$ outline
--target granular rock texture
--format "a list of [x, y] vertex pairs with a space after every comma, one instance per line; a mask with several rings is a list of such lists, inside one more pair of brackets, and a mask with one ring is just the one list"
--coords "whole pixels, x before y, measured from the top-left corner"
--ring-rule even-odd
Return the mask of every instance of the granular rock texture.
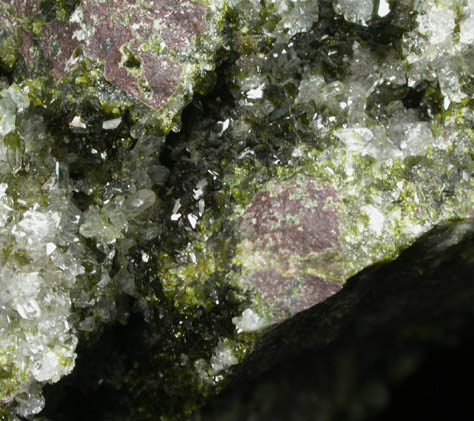
[[[245, 210], [239, 223], [242, 240], [237, 247], [237, 254], [242, 262], [242, 276], [259, 291], [263, 300], [271, 306], [275, 307], [272, 322], [285, 319], [290, 315], [300, 312], [326, 299], [343, 287], [339, 279], [332, 279], [331, 275], [324, 276], [330, 264], [326, 263], [339, 253], [339, 235], [337, 209], [337, 192], [323, 187], [318, 189], [310, 177], [285, 183], [269, 183], [264, 190], [259, 192]], [[318, 266], [307, 262], [320, 260], [321, 271], [318, 273]]]
[[29, 73], [35, 72], [52, 74], [56, 81], [72, 71], [85, 59], [89, 64], [88, 74], [82, 77], [95, 79], [101, 83], [106, 81], [135, 99], [157, 110], [163, 109], [163, 121], [169, 124], [192, 94], [195, 85], [199, 84], [214, 67], [213, 57], [220, 43], [219, 27], [222, 17], [221, 4], [205, 5], [195, 1], [155, 0], [147, 3], [118, 1], [104, 2], [89, 1], [75, 2], [23, 0], [3, 4], [0, 10], [0, 19], [6, 33], [10, 35], [9, 46], [16, 44]]

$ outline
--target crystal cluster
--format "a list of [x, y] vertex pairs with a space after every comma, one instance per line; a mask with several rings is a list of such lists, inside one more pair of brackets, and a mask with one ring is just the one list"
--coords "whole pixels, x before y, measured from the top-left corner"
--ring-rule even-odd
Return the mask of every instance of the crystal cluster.
[[[467, 218], [472, 215], [472, 161], [468, 156], [472, 146], [472, 106], [468, 102], [472, 85], [472, 43], [464, 42], [472, 37], [471, 5], [465, 2], [428, 3], [420, 2], [378, 3], [350, 1], [310, 3], [283, 2], [245, 3], [245, 11], [236, 27], [254, 27], [244, 33], [239, 56], [228, 73], [229, 87], [236, 106], [222, 111], [213, 129], [203, 132], [201, 127], [212, 127], [211, 121], [197, 127], [188, 140], [187, 149], [204, 154], [206, 142], [221, 139], [230, 149], [220, 154], [221, 165], [214, 162], [212, 177], [197, 169], [196, 177], [207, 177], [209, 189], [220, 178], [220, 194], [227, 194], [226, 206], [217, 218], [234, 227], [233, 245], [224, 281], [254, 293], [251, 306], [235, 319], [238, 330], [254, 331], [253, 324], [244, 323], [250, 311], [262, 319], [261, 326], [278, 322], [321, 301], [338, 291], [349, 277], [375, 262], [389, 260], [434, 226], [450, 219]], [[213, 240], [221, 228], [209, 214], [202, 218], [205, 237], [199, 235], [188, 241], [179, 259], [163, 277], [164, 290], [174, 297], [181, 297], [181, 288], [190, 296], [197, 279], [215, 279], [213, 269], [193, 273], [191, 268], [209, 262], [218, 267], [222, 259], [222, 244]], [[180, 214], [197, 213], [198, 201], [190, 201]], [[307, 25], [293, 13], [300, 10], [312, 23]]]
[[[129, 251], [138, 241], [145, 242], [156, 238], [160, 229], [152, 214], [159, 202], [152, 189], [153, 183], [161, 183], [166, 175], [164, 168], [156, 164], [154, 156], [160, 143], [158, 138], [144, 136], [140, 123], [134, 128], [135, 148], [119, 165], [112, 157], [107, 160], [108, 165], [114, 166], [122, 178], [99, 186], [92, 176], [71, 174], [73, 165], [80, 160], [84, 166], [88, 158], [78, 155], [72, 146], [64, 156], [59, 151], [62, 147], [83, 141], [82, 137], [90, 127], [69, 123], [69, 134], [59, 137], [49, 132], [41, 109], [33, 105], [29, 95], [31, 86], [13, 85], [1, 91], [1, 149], [2, 169], [0, 189], [2, 269], [0, 279], [0, 323], [1, 399], [2, 405], [15, 402], [17, 414], [28, 417], [39, 412], [44, 405], [40, 385], [57, 381], [73, 369], [78, 338], [96, 330], [101, 323], [117, 319], [126, 322], [127, 307], [120, 308], [120, 294], [136, 295], [133, 274], [128, 271]], [[93, 159], [106, 160], [106, 153], [91, 148], [88, 152]], [[86, 206], [79, 210], [77, 197], [89, 197]], [[101, 125], [102, 140], [109, 129], [106, 119]], [[136, 163], [149, 164], [138, 169]]]
[[3, 404], [16, 400], [18, 404], [17, 411], [19, 415], [28, 416], [39, 412], [44, 404], [39, 385], [44, 382], [55, 382], [73, 370], [77, 337], [71, 326], [71, 291], [85, 271], [81, 259], [83, 252], [78, 236], [80, 212], [70, 201], [70, 187], [65, 181], [62, 166], [51, 154], [55, 144], [47, 132], [43, 118], [32, 110], [27, 90], [15, 84], [1, 92], [1, 139], [0, 154], [2, 162], [2, 169], [0, 189], [1, 228], [0, 243], [1, 250], [0, 295], [0, 357], [2, 374], [0, 382], [0, 398]]
[[[117, 320], [124, 325], [132, 312], [143, 314], [148, 329], [141, 357], [110, 357], [114, 379], [98, 379], [116, 389], [139, 391], [140, 403], [125, 395], [120, 419], [157, 419], [153, 402], [159, 396], [166, 415], [189, 414], [207, 396], [218, 390], [235, 367], [246, 359], [262, 332], [323, 301], [342, 290], [348, 278], [375, 263], [391, 260], [432, 227], [452, 220], [472, 218], [474, 202], [473, 157], [474, 3], [470, 0], [434, 1], [290, 0], [152, 1], [147, 9], [138, 2], [78, 2], [74, 9], [57, 0], [50, 15], [43, 16], [45, 3], [32, 0], [34, 13], [25, 9], [26, 0], [0, 10], [1, 71], [0, 126], [0, 401], [8, 418], [33, 416], [43, 408], [42, 384], [56, 382], [74, 368], [77, 342], [99, 335], [103, 323]], [[197, 97], [183, 114], [181, 133], [177, 133], [180, 112], [194, 90], [201, 93], [211, 87], [203, 77], [214, 69], [214, 58], [221, 60], [215, 88], [207, 97]], [[444, 246], [455, 244], [473, 225], [461, 224]], [[23, 45], [16, 36], [15, 26], [23, 28]]]
[[[153, 0], [148, 3], [113, 1], [105, 3], [84, 0], [75, 2], [28, 0], [2, 2], [0, 6], [0, 23], [4, 40], [1, 44], [3, 65], [10, 70], [18, 60], [23, 60], [28, 72], [46, 73], [58, 81], [71, 76], [73, 84], [80, 85], [86, 90], [94, 86], [96, 95], [117, 105], [133, 98], [161, 112], [157, 115], [166, 131], [178, 127], [179, 113], [192, 96], [194, 90], [205, 88], [207, 78], [214, 68], [215, 51], [221, 44], [221, 33], [219, 29], [223, 24], [224, 2], [220, 0], [204, 4], [195, 1]], [[110, 92], [109, 83], [121, 91]]]

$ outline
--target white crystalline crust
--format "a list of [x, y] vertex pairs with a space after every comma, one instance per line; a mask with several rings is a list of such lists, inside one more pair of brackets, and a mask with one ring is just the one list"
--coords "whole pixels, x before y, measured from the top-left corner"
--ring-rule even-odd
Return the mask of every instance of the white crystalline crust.
[[214, 372], [217, 373], [230, 367], [238, 363], [238, 359], [236, 357], [233, 353], [233, 349], [228, 342], [228, 340], [221, 340], [217, 346], [211, 359], [211, 366]]
[[[227, 2], [231, 7], [235, 7], [238, 12], [242, 17], [244, 22], [254, 20], [262, 10], [262, 3], [266, 10], [278, 17], [278, 22], [271, 32], [267, 34], [272, 36], [281, 41], [285, 40], [287, 41], [296, 34], [308, 31], [314, 23], [318, 21], [319, 13], [319, 0], [265, 0], [262, 2], [259, 0], [228, 0]], [[242, 28], [244, 32], [247, 29]]]
[[[0, 93], [0, 159], [1, 163], [0, 178], [0, 293], [0, 362], [3, 369], [7, 368], [8, 375], [17, 379], [18, 385], [15, 398], [18, 415], [29, 416], [39, 412], [44, 404], [39, 383], [57, 381], [73, 369], [77, 339], [70, 324], [71, 303], [70, 289], [84, 270], [74, 251], [75, 244], [68, 245], [68, 236], [77, 232], [80, 212], [72, 204], [68, 198], [69, 193], [56, 174], [56, 164], [50, 154], [35, 154], [42, 147], [48, 147], [47, 136], [41, 117], [28, 114], [29, 101], [27, 96], [18, 86], [14, 85]], [[25, 165], [29, 167], [34, 179], [18, 175], [15, 180], [8, 175], [16, 173]], [[17, 184], [11, 185], [13, 179]], [[63, 231], [66, 224], [68, 229]]]
[[[442, 109], [446, 110], [454, 103], [460, 103], [468, 98], [468, 94], [462, 90], [463, 80], [471, 78], [474, 73], [474, 0], [468, 0], [402, 0], [397, 6], [408, 14], [413, 21], [413, 27], [405, 32], [401, 40], [401, 51], [387, 47], [387, 56], [381, 59], [370, 45], [354, 42], [352, 57], [346, 57], [348, 72], [347, 78], [328, 82], [323, 75], [324, 71], [316, 66], [306, 69], [300, 82], [291, 79], [278, 81], [283, 85], [293, 83], [299, 85], [299, 93], [295, 101], [300, 104], [315, 103], [317, 107], [325, 110], [325, 115], [318, 113], [314, 114], [311, 125], [317, 137], [322, 138], [332, 134], [346, 145], [351, 154], [368, 155], [380, 160], [423, 154], [427, 147], [443, 148], [446, 143], [441, 137], [432, 136], [431, 125], [400, 101], [394, 101], [387, 106], [381, 118], [373, 118], [367, 113], [368, 99], [384, 87], [391, 90], [410, 88], [416, 90], [425, 83], [440, 87]], [[283, 69], [298, 61], [292, 51], [292, 36], [310, 29], [319, 19], [317, 2], [266, 0], [266, 8], [279, 17], [278, 23], [270, 32], [265, 29], [264, 34], [275, 40], [274, 62]], [[270, 62], [268, 56], [256, 53], [242, 56], [237, 63], [241, 71], [235, 81], [241, 92], [240, 105], [250, 108], [256, 106], [256, 112], [271, 114], [276, 105], [265, 98], [265, 91], [270, 84], [267, 74], [261, 70]], [[394, 2], [378, 2], [358, 0], [334, 0], [333, 10], [349, 22], [367, 26], [375, 19], [387, 17], [393, 10]], [[243, 8], [252, 20], [261, 10], [260, 2], [235, 1]], [[244, 134], [250, 130], [246, 122], [235, 120], [229, 128], [235, 135]], [[303, 20], [295, 17], [298, 13], [305, 16]], [[336, 53], [328, 51], [329, 60]], [[347, 171], [351, 172], [349, 155]]]
[[218, 382], [224, 378], [223, 373], [233, 366], [239, 363], [238, 357], [234, 354], [235, 350], [235, 344], [227, 338], [221, 338], [214, 350], [213, 354], [209, 363], [203, 359], [196, 360], [194, 366], [202, 381], [212, 384], [213, 383]]
[[[461, 64], [459, 59], [470, 49], [472, 54], [474, 39], [474, 2], [470, 0], [425, 0], [421, 1], [407, 0], [401, 0], [401, 5], [412, 8], [417, 14], [415, 28], [404, 35], [403, 43], [404, 55], [408, 66], [407, 73], [409, 85], [414, 86], [422, 80], [438, 81], [445, 99], [445, 109], [449, 107], [450, 102], [458, 102], [466, 98], [466, 94], [460, 89], [461, 84], [458, 78], [464, 67], [469, 67], [472, 74], [472, 56]], [[374, 16], [385, 17], [390, 11], [390, 4], [385, 1], [379, 2], [378, 11], [373, 10], [375, 6], [373, 1], [357, 0], [335, 0], [333, 6], [336, 13], [344, 17], [347, 21], [367, 26], [369, 22]]]
[[[124, 187], [116, 186], [106, 191], [107, 198], [81, 212], [72, 202], [73, 190], [90, 190], [89, 180], [82, 180], [75, 185], [69, 180], [67, 164], [56, 160], [53, 151], [56, 140], [48, 133], [43, 119], [30, 105], [26, 88], [14, 85], [0, 92], [0, 366], [2, 373], [0, 380], [0, 400], [2, 404], [11, 404], [10, 412], [28, 418], [40, 411], [44, 405], [41, 389], [42, 384], [56, 382], [73, 370], [76, 355], [75, 351], [80, 331], [91, 332], [101, 323], [112, 320], [116, 317], [115, 298], [121, 293], [135, 295], [134, 277], [126, 269], [128, 262], [127, 251], [136, 244], [135, 238], [152, 239], [158, 234], [154, 223], [144, 221], [133, 222], [148, 212], [156, 204], [156, 194], [152, 191], [153, 159], [150, 149], [156, 150], [156, 139], [144, 144], [139, 138], [133, 153], [123, 163]], [[99, 263], [93, 250], [88, 249], [85, 239], [91, 239], [106, 257]], [[150, 176], [136, 167], [136, 162], [149, 162]], [[118, 262], [121, 268], [112, 279], [109, 275], [112, 261]], [[116, 121], [107, 121], [105, 130]], [[134, 135], [140, 136], [135, 127]]]
[[336, 13], [342, 15], [348, 21], [355, 23], [361, 24], [365, 26], [372, 16], [374, 5], [372, 0], [335, 0], [333, 4], [334, 9]]
[[284, 33], [286, 36], [291, 37], [299, 33], [309, 30], [314, 22], [318, 21], [319, 8], [319, 4], [317, 0], [270, 0], [274, 5], [281, 19], [276, 28], [275, 29], [275, 33], [279, 32]]
[[[326, 83], [318, 69], [309, 69], [300, 84], [297, 102], [304, 103], [311, 101], [330, 110], [334, 117], [324, 119], [322, 115], [314, 115], [312, 125], [316, 134], [322, 137], [331, 133], [332, 122], [335, 129], [332, 134], [343, 142], [351, 154], [368, 155], [382, 161], [391, 158], [412, 156], [423, 154], [427, 147], [443, 148], [446, 139], [433, 136], [430, 124], [419, 117], [413, 110], [407, 109], [401, 101], [394, 101], [387, 106], [383, 117], [376, 119], [370, 118], [366, 111], [368, 98], [383, 86], [416, 88], [427, 81], [435, 85], [439, 83], [444, 109], [448, 109], [451, 103], [461, 103], [468, 96], [462, 89], [461, 78], [471, 76], [474, 68], [474, 24], [474, 2], [470, 0], [444, 1], [428, 0], [416, 3], [416, 27], [404, 35], [402, 41], [404, 56], [398, 57], [393, 54], [380, 61], [369, 46], [354, 42], [353, 55], [348, 76], [342, 80]], [[342, 0], [335, 3], [336, 10], [343, 9], [346, 20], [357, 21], [346, 17], [348, 10], [353, 14], [362, 13], [361, 3], [367, 4], [372, 3], [353, 0]], [[351, 160], [349, 155], [348, 166], [349, 173]]]
[[418, 13], [416, 21], [417, 25], [415, 29], [405, 35], [403, 40], [404, 54], [409, 65], [408, 78], [409, 84], [413, 86], [421, 79], [438, 80], [442, 93], [445, 98], [444, 106], [446, 110], [451, 102], [459, 102], [466, 98], [466, 94], [461, 89], [461, 84], [459, 77], [463, 74], [472, 73], [472, 54], [474, 35], [474, 2], [470, 0], [426, 0], [417, 3], [416, 9]]

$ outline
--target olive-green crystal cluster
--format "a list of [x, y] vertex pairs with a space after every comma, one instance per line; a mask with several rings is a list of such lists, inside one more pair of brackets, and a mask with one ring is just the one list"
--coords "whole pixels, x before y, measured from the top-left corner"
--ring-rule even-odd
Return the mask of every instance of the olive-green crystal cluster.
[[[171, 271], [166, 264], [163, 285], [174, 297], [178, 289], [188, 299], [196, 300], [200, 281], [214, 277], [223, 260], [227, 262], [223, 283], [251, 292], [251, 304], [235, 321], [238, 330], [251, 331], [279, 322], [325, 299], [339, 290], [348, 278], [371, 264], [391, 260], [420, 236], [441, 222], [472, 217], [472, 99], [472, 45], [469, 41], [471, 10], [468, 4], [451, 2], [445, 4], [400, 2], [370, 7], [368, 15], [358, 2], [322, 2], [316, 7], [314, 2], [291, 6], [283, 2], [255, 6], [252, 15], [234, 16], [235, 27], [255, 26], [239, 33], [235, 47], [240, 56], [226, 72], [228, 91], [233, 105], [221, 110], [218, 121], [198, 124], [186, 140], [186, 147], [195, 163], [195, 194], [188, 186], [189, 205], [174, 215], [184, 225], [199, 231], [179, 256]], [[210, 211], [201, 218], [203, 202], [198, 192], [217, 186], [222, 216], [214, 217]], [[286, 29], [286, 19], [305, 22], [293, 16], [294, 8], [302, 10], [314, 19], [311, 27]], [[221, 236], [224, 227], [235, 235], [224, 235], [229, 247], [209, 239]], [[212, 169], [201, 163], [215, 155]], [[453, 61], [457, 63], [457, 71], [452, 70]]]
[[[58, 381], [73, 369], [78, 341], [88, 342], [99, 336], [104, 323], [114, 321], [126, 324], [131, 314], [141, 314], [146, 322], [144, 348], [127, 356], [113, 354], [108, 362], [115, 375], [95, 382], [134, 393], [124, 397], [115, 419], [179, 418], [194, 411], [206, 397], [215, 393], [249, 355], [262, 333], [336, 294], [352, 276], [371, 265], [395, 259], [401, 251], [438, 224], [472, 218], [474, 202], [474, 3], [470, 0], [377, 1], [337, 0], [192, 0], [115, 1], [20, 0], [0, 4], [0, 287], [0, 413], [7, 420], [36, 415], [43, 407], [42, 385]], [[472, 226], [460, 223], [436, 250], [455, 244]]]

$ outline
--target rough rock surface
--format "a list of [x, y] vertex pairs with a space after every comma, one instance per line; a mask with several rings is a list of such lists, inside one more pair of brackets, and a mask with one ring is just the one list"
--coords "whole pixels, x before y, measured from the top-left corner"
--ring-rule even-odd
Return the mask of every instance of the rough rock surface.
[[51, 73], [57, 81], [77, 67], [80, 62], [89, 60], [88, 74], [82, 77], [97, 79], [97, 83], [108, 82], [137, 100], [157, 110], [162, 110], [163, 121], [169, 124], [192, 94], [193, 90], [214, 67], [213, 57], [220, 41], [218, 28], [221, 23], [222, 13], [218, 2], [209, 6], [195, 1], [154, 0], [147, 3], [115, 1], [107, 2], [85, 1], [66, 2], [58, 1], [23, 0], [3, 3], [0, 12], [0, 21], [4, 30], [11, 38], [7, 45], [16, 44], [30, 74], [34, 71]]
[[[391, 261], [426, 234], [447, 225], [429, 246], [432, 259], [414, 271], [420, 275], [437, 264], [438, 258], [472, 232], [474, 197], [474, 102], [474, 4], [467, 0], [438, 1], [220, 0], [192, 1], [156, 0], [151, 2], [27, 0], [0, 4], [0, 250], [0, 415], [6, 419], [32, 418], [44, 408], [43, 385], [63, 380], [49, 389], [46, 410], [50, 419], [79, 419], [84, 414], [68, 412], [67, 389], [76, 396], [98, 396], [96, 419], [179, 419], [190, 414], [244, 368], [278, 360], [262, 350], [278, 345], [285, 351], [286, 326], [295, 327], [305, 314], [320, 314], [319, 347], [333, 343], [349, 317], [365, 317], [355, 307], [366, 290], [351, 287], [350, 279], [373, 265]], [[377, 307], [378, 317], [388, 323], [364, 326], [375, 335], [399, 315], [394, 309]], [[383, 303], [393, 290], [388, 288], [372, 296]], [[78, 371], [69, 376], [80, 348]]]
[[[234, 373], [233, 385], [193, 416], [192, 420], [300, 420], [304, 419], [333, 420], [396, 420], [410, 408], [410, 414], [422, 417], [442, 418], [470, 412], [469, 395], [471, 380], [473, 338], [471, 326], [474, 314], [471, 304], [474, 294], [474, 290], [471, 280], [473, 267], [471, 257], [474, 243], [472, 235], [442, 254], [433, 253], [433, 245], [449, 235], [450, 228], [445, 227], [426, 234], [410, 248], [404, 251], [398, 260], [363, 271], [349, 281], [342, 292], [321, 306], [317, 306], [280, 326], [257, 353], [266, 357], [254, 358], [240, 373]], [[280, 364], [269, 364], [267, 360], [280, 359]], [[259, 376], [262, 364], [270, 368]], [[458, 378], [462, 378], [466, 381], [457, 385]]]

